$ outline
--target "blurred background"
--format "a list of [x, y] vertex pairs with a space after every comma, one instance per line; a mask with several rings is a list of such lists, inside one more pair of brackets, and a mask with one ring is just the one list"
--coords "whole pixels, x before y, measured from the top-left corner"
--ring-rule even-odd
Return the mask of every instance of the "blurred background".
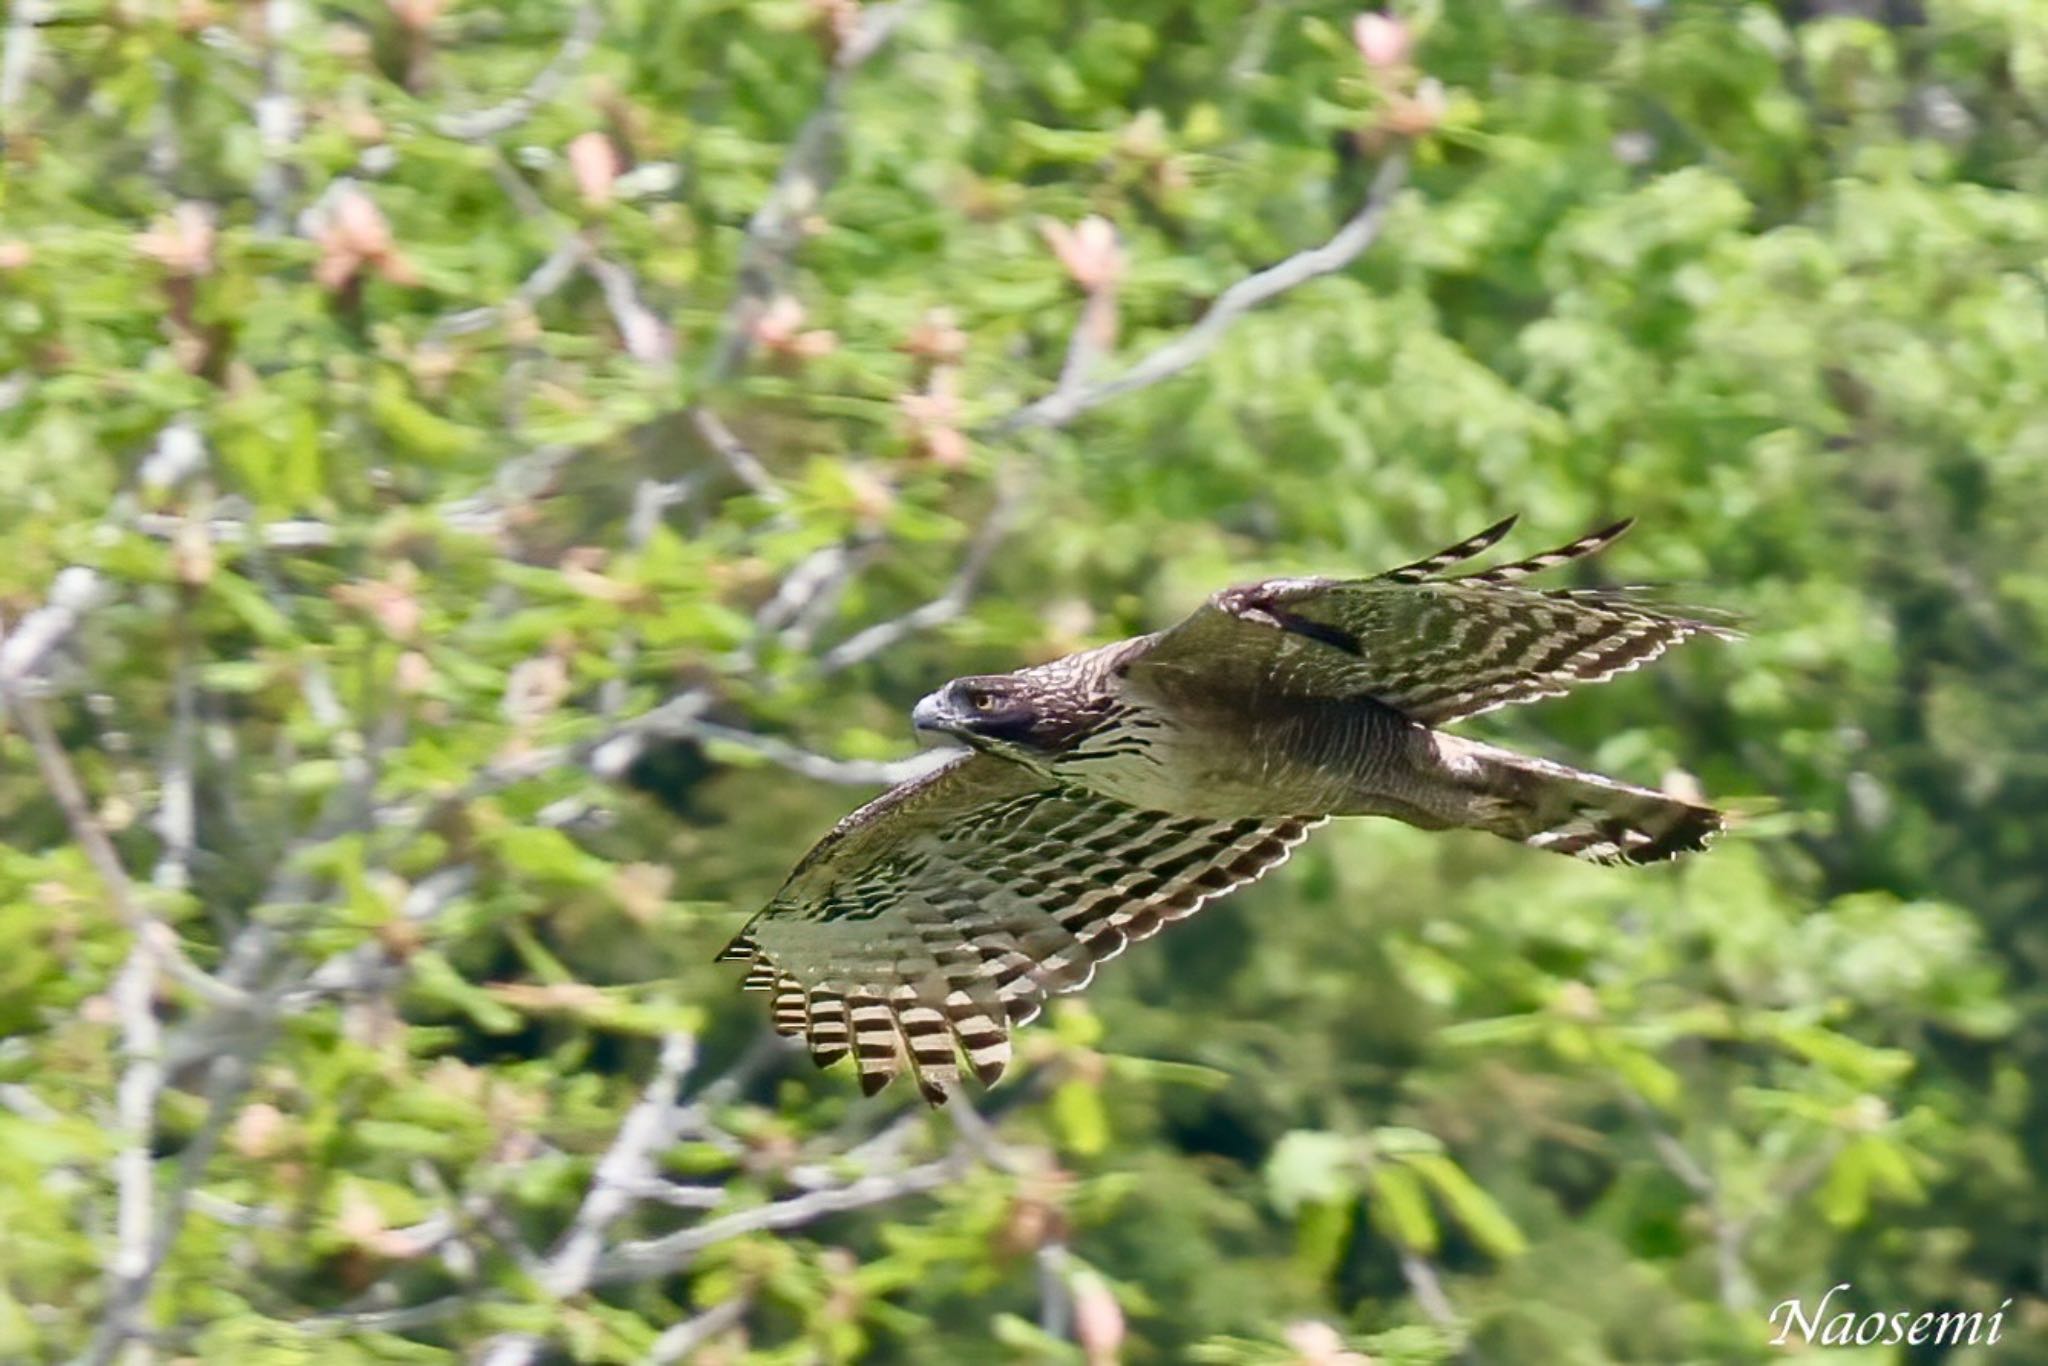
[[[2001, 1310], [1998, 1346], [1865, 1346], [1842, 1361], [2047, 1360], [2048, 726], [2048, 5], [2039, 0], [1430, 0], [1383, 14], [1295, 0], [856, 4], [855, 0], [9, 0], [0, 58], [0, 1359], [150, 1362], [1722, 1362], [1768, 1358], [1787, 1298], [1858, 1314]], [[1277, 572], [1368, 573], [1428, 552], [1512, 511], [1525, 553], [1629, 513], [1640, 526], [1581, 582], [1664, 582], [1751, 625], [1592, 692], [1476, 722], [1475, 733], [1749, 813], [1710, 854], [1653, 870], [1593, 868], [1487, 839], [1362, 820], [1327, 829], [1278, 875], [1128, 954], [1025, 1033], [1010, 1077], [943, 1113], [811, 1068], [711, 956], [832, 821], [918, 764], [907, 707], [948, 676], [1006, 669], [1168, 623], [1220, 586]]]

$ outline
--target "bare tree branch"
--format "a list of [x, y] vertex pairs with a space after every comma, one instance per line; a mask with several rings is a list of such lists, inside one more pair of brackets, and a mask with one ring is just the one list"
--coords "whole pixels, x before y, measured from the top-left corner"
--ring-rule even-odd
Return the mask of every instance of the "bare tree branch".
[[[538, 1272], [542, 1289], [559, 1300], [574, 1296], [589, 1286], [611, 1226], [627, 1213], [639, 1199], [638, 1189], [652, 1179], [654, 1156], [672, 1141], [676, 1126], [678, 1088], [697, 1057], [694, 1037], [674, 1032], [664, 1039], [656, 1067], [638, 1102], [622, 1121], [613, 1144], [598, 1162], [589, 1187], [571, 1225]], [[482, 1359], [491, 1366], [528, 1366], [546, 1345], [542, 1339], [528, 1334], [507, 1334], [489, 1343]]]
[[120, 1025], [124, 1065], [115, 1096], [120, 1147], [115, 1162], [117, 1196], [114, 1251], [107, 1264], [110, 1285], [100, 1329], [84, 1359], [95, 1366], [115, 1359], [138, 1335], [159, 1262], [155, 1254], [157, 1194], [153, 1153], [157, 1107], [164, 1080], [161, 1026], [155, 1015], [155, 994], [163, 959], [153, 934], [139, 933], [109, 993]]
[[74, 565], [58, 573], [44, 606], [32, 612], [0, 641], [0, 717], [15, 693], [37, 691], [35, 680], [46, 658], [75, 632], [86, 616], [105, 596], [104, 582], [97, 571]]
[[595, 1284], [644, 1280], [669, 1275], [689, 1265], [703, 1250], [745, 1234], [797, 1227], [827, 1215], [884, 1203], [943, 1187], [973, 1167], [972, 1157], [963, 1149], [936, 1160], [894, 1173], [869, 1173], [846, 1184], [741, 1211], [659, 1237], [623, 1243], [599, 1259], [593, 1278]]
[[1064, 1241], [1050, 1240], [1038, 1248], [1035, 1258], [1040, 1294], [1039, 1328], [1050, 1337], [1063, 1340], [1068, 1337], [1073, 1317], [1073, 1296], [1070, 1285], [1071, 1258]]
[[0, 50], [0, 153], [6, 150], [8, 136], [40, 46], [39, 28], [53, 13], [48, 0], [13, 0], [4, 37], [4, 50]]
[[808, 653], [817, 635], [843, 598], [847, 589], [875, 558], [882, 544], [880, 539], [859, 532], [840, 543], [845, 556], [814, 584], [807, 597], [800, 603], [791, 620], [776, 633], [776, 643], [783, 649]]
[[610, 1227], [635, 1203], [634, 1188], [652, 1176], [654, 1157], [673, 1137], [679, 1087], [696, 1060], [695, 1040], [689, 1035], [674, 1032], [664, 1039], [656, 1067], [639, 1102], [622, 1122], [614, 1143], [598, 1163], [590, 1188], [569, 1230], [549, 1258], [543, 1272], [543, 1286], [562, 1299], [580, 1292], [589, 1284]]
[[1236, 282], [1223, 292], [1199, 322], [1111, 379], [1092, 383], [1084, 382], [1088, 367], [1068, 363], [1059, 385], [1049, 394], [979, 428], [975, 434], [986, 440], [1033, 428], [1056, 429], [1117, 397], [1154, 385], [1185, 370], [1207, 355], [1241, 315], [1310, 280], [1344, 269], [1376, 241], [1389, 210], [1406, 179], [1406, 153], [1396, 149], [1381, 163], [1363, 204], [1328, 241]]
[[543, 495], [551, 486], [561, 471], [582, 452], [577, 446], [549, 445], [514, 456], [500, 464], [489, 488], [443, 504], [440, 516], [452, 527], [471, 534], [493, 537], [504, 530], [508, 510]]
[[189, 885], [191, 862], [197, 839], [194, 773], [197, 721], [197, 688], [195, 683], [186, 603], [180, 599], [172, 671], [172, 705], [171, 734], [163, 757], [156, 828], [164, 846], [151, 879], [158, 888], [181, 892]]
[[261, 59], [263, 91], [255, 103], [255, 119], [262, 156], [251, 191], [258, 207], [257, 228], [265, 234], [286, 233], [290, 223], [291, 169], [288, 158], [301, 130], [302, 116], [296, 92], [296, 64], [288, 47], [299, 16], [295, 0], [267, 0], [263, 7], [264, 45]]
[[638, 757], [650, 737], [679, 737], [726, 744], [755, 754], [782, 767], [817, 780], [856, 786], [892, 785], [930, 772], [949, 760], [957, 751], [939, 748], [894, 761], [846, 760], [815, 753], [778, 737], [760, 734], [702, 719], [714, 699], [708, 691], [695, 688], [587, 743], [525, 756], [514, 765], [492, 770], [477, 779], [491, 790], [569, 762], [584, 762], [600, 777], [615, 782]]
[[525, 1333], [503, 1334], [484, 1344], [478, 1359], [481, 1366], [524, 1366], [535, 1359], [546, 1346], [546, 1341], [537, 1335]]
[[108, 994], [120, 1029], [123, 1066], [115, 1094], [119, 1146], [114, 1163], [116, 1194], [115, 1245], [106, 1265], [109, 1287], [100, 1329], [84, 1359], [95, 1365], [110, 1361], [134, 1339], [154, 1281], [157, 1195], [153, 1156], [156, 1110], [164, 1079], [162, 1027], [156, 1016], [155, 995], [162, 972], [177, 950], [169, 932], [143, 904], [110, 839], [93, 814], [85, 792], [38, 700], [15, 693], [11, 698], [13, 716], [35, 752], [42, 776], [133, 938], [129, 953]]

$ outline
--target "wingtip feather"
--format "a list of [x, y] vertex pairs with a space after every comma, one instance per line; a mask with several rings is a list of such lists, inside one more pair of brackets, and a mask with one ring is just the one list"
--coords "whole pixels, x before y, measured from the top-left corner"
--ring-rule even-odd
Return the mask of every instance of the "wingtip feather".
[[1377, 577], [1383, 580], [1412, 583], [1423, 581], [1443, 569], [1481, 554], [1506, 536], [1518, 522], [1519, 514], [1514, 512], [1481, 531], [1419, 560], [1388, 570]]
[[726, 945], [714, 958], [713, 962], [744, 961], [751, 961], [759, 957], [759, 949], [748, 933], [743, 931]]

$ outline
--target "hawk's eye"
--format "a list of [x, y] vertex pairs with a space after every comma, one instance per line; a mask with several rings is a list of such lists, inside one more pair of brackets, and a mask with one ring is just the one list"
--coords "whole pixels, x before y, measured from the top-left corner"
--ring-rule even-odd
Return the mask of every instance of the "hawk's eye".
[[998, 707], [998, 699], [992, 692], [979, 688], [967, 690], [967, 702], [974, 711], [985, 713], [993, 711]]

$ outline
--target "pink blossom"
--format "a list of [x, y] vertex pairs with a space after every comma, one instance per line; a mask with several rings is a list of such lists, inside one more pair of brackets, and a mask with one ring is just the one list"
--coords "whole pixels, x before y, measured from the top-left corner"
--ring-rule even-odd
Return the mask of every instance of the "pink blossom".
[[1376, 71], [1392, 71], [1408, 65], [1413, 45], [1413, 34], [1406, 22], [1396, 17], [1376, 12], [1363, 12], [1355, 18], [1353, 26], [1354, 41], [1365, 64]]
[[580, 198], [587, 206], [600, 207], [610, 203], [613, 196], [613, 186], [621, 170], [617, 151], [611, 139], [601, 132], [588, 131], [571, 140], [566, 152], [567, 161]]

